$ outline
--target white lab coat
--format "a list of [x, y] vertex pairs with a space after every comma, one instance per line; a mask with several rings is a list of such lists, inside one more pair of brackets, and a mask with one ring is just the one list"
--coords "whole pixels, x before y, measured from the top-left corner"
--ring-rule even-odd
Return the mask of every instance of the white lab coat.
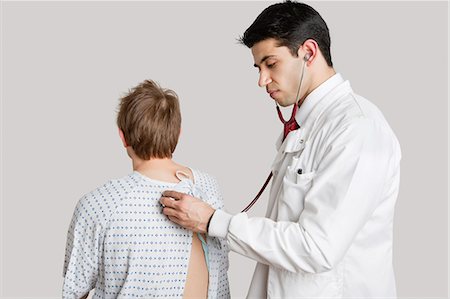
[[210, 223], [209, 235], [226, 238], [231, 250], [256, 260], [257, 264], [248, 294], [248, 298], [396, 298], [396, 291], [392, 260], [393, 227], [394, 209], [399, 187], [401, 153], [399, 144], [393, 132], [379, 110], [371, 103], [353, 92], [348, 81], [344, 81], [340, 74], [336, 74], [313, 91], [306, 99], [295, 116], [301, 128], [290, 133], [282, 144], [280, 138], [277, 143], [278, 151], [272, 167], [274, 175], [270, 193], [266, 217], [249, 218], [245, 212], [233, 216], [217, 210]]

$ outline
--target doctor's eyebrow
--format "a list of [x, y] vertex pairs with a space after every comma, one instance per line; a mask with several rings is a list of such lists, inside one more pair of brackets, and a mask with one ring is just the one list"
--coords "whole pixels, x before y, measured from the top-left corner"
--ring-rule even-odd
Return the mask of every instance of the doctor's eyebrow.
[[[266, 60], [272, 57], [275, 57], [275, 55], [268, 55], [266, 56], [265, 56], [261, 59], [260, 64], [261, 64]], [[260, 68], [258, 64], [255, 63], [253, 66], [257, 68]]]

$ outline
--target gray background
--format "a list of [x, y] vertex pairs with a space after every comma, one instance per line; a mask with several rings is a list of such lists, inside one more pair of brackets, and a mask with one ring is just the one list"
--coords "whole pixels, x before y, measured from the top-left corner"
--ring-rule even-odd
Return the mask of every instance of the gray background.
[[[131, 171], [130, 161], [121, 145], [115, 124], [115, 113], [119, 97], [131, 87], [147, 78], [157, 80], [162, 86], [174, 89], [180, 95], [183, 119], [183, 131], [175, 156], [176, 161], [208, 172], [219, 178], [228, 211], [236, 213], [252, 198], [266, 177], [275, 152], [274, 142], [281, 129], [272, 101], [257, 85], [257, 73], [249, 50], [235, 41], [269, 2], [143, 2], [133, 3], [111, 2], [3, 2], [2, 7], [2, 83], [1, 132], [2, 136], [1, 187], [1, 297], [6, 298], [56, 298], [60, 296], [66, 233], [75, 204], [81, 196], [111, 178], [121, 177]], [[395, 218], [395, 266], [399, 297], [447, 297], [448, 263], [447, 181], [448, 177], [448, 90], [448, 2], [308, 2], [320, 12], [331, 28], [332, 52], [336, 70], [350, 81], [355, 91], [373, 101], [384, 113], [399, 138], [403, 153], [401, 186]], [[231, 252], [230, 282], [233, 299], [245, 296], [254, 265], [252, 261]], [[264, 213], [267, 198], [265, 195], [250, 214], [258, 216]]]

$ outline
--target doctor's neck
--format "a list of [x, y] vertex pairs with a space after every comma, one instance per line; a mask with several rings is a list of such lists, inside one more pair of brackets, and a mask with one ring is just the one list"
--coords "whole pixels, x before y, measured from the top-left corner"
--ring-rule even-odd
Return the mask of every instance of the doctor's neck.
[[[318, 87], [330, 78], [336, 74], [336, 72], [333, 67], [328, 66], [324, 58], [320, 55], [314, 63], [308, 67], [306, 74], [310, 81], [308, 85], [309, 85], [304, 97], [308, 95]], [[303, 97], [302, 101], [305, 99]]]

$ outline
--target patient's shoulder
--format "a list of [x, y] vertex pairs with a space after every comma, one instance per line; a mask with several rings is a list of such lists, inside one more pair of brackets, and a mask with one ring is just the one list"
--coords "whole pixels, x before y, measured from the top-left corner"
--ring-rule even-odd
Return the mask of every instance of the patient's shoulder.
[[223, 206], [223, 200], [221, 192], [218, 181], [215, 176], [201, 170], [193, 169], [192, 170], [195, 180], [195, 185], [208, 195], [209, 200], [211, 205], [216, 208], [219, 208]]

